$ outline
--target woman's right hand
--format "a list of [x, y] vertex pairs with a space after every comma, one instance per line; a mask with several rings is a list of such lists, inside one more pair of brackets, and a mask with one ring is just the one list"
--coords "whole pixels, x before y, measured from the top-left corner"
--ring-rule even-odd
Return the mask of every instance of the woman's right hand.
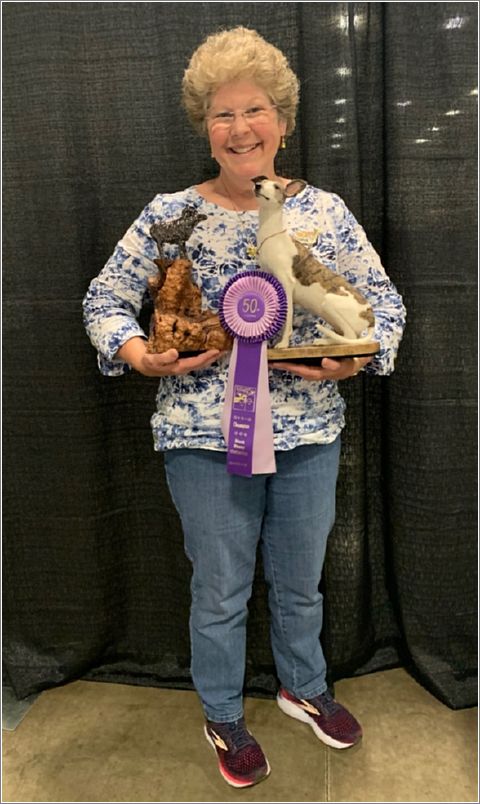
[[206, 368], [213, 364], [220, 354], [220, 350], [210, 350], [193, 357], [183, 358], [179, 358], [179, 352], [172, 348], [165, 352], [161, 353], [145, 353], [137, 370], [146, 376], [156, 376], [183, 375], [195, 370]]
[[178, 351], [173, 348], [161, 353], [149, 353], [144, 339], [140, 337], [133, 337], [123, 344], [116, 354], [117, 357], [123, 360], [142, 375], [153, 377], [158, 376], [183, 375], [195, 370], [206, 368], [213, 364], [221, 353], [220, 350], [210, 350], [193, 357], [180, 358]]

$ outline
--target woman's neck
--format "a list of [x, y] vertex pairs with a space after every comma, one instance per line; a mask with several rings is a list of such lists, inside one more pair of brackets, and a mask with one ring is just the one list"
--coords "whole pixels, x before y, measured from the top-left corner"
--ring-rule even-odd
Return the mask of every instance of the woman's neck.
[[242, 180], [238, 180], [227, 178], [224, 174], [220, 173], [218, 177], [212, 181], [214, 192], [232, 204], [233, 208], [242, 210], [245, 209], [256, 209], [258, 205], [255, 197], [253, 184], [250, 179]]

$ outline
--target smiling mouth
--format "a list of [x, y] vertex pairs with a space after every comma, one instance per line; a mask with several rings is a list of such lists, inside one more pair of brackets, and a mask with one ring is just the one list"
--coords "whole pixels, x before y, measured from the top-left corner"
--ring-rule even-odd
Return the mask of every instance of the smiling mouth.
[[229, 152], [238, 155], [242, 155], [253, 152], [255, 150], [259, 147], [260, 143], [256, 143], [256, 144], [248, 146], [242, 147], [235, 147], [237, 148], [232, 147], [228, 148]]

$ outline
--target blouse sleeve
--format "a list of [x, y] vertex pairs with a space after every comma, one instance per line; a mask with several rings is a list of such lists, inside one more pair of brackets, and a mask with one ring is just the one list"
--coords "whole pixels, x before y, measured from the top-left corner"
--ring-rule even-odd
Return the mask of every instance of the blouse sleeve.
[[387, 375], [393, 372], [395, 360], [405, 325], [406, 313], [402, 298], [392, 281], [388, 277], [377, 253], [367, 238], [366, 233], [342, 200], [338, 199], [340, 203], [340, 218], [338, 222], [337, 235], [339, 239], [338, 258], [338, 267], [341, 274], [362, 293], [371, 305], [375, 316], [375, 325], [373, 340], [380, 342], [380, 350], [365, 368], [366, 372], [372, 374]]
[[83, 319], [87, 334], [93, 346], [97, 349], [99, 370], [104, 374], [112, 376], [124, 374], [130, 367], [122, 360], [115, 357], [116, 352], [126, 341], [135, 336], [147, 337], [137, 320], [143, 304], [148, 295], [148, 277], [158, 275], [158, 268], [153, 261], [157, 252], [156, 244], [149, 234], [150, 225], [160, 217], [154, 208], [155, 199], [142, 212], [116, 246], [114, 251], [97, 277], [92, 280], [83, 301]]

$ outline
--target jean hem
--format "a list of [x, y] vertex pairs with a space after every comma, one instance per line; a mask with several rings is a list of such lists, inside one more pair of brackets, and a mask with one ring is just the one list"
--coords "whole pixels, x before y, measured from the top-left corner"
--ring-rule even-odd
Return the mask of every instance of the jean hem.
[[239, 720], [243, 717], [243, 711], [236, 715], [212, 716], [210, 716], [205, 710], [205, 716], [208, 721], [218, 723], [222, 723], [222, 724], [226, 723], [235, 722]]
[[329, 686], [325, 683], [321, 688], [316, 688], [314, 691], [306, 693], [293, 692], [294, 696], [300, 699], [307, 699], [305, 700], [311, 699], [326, 692]]

